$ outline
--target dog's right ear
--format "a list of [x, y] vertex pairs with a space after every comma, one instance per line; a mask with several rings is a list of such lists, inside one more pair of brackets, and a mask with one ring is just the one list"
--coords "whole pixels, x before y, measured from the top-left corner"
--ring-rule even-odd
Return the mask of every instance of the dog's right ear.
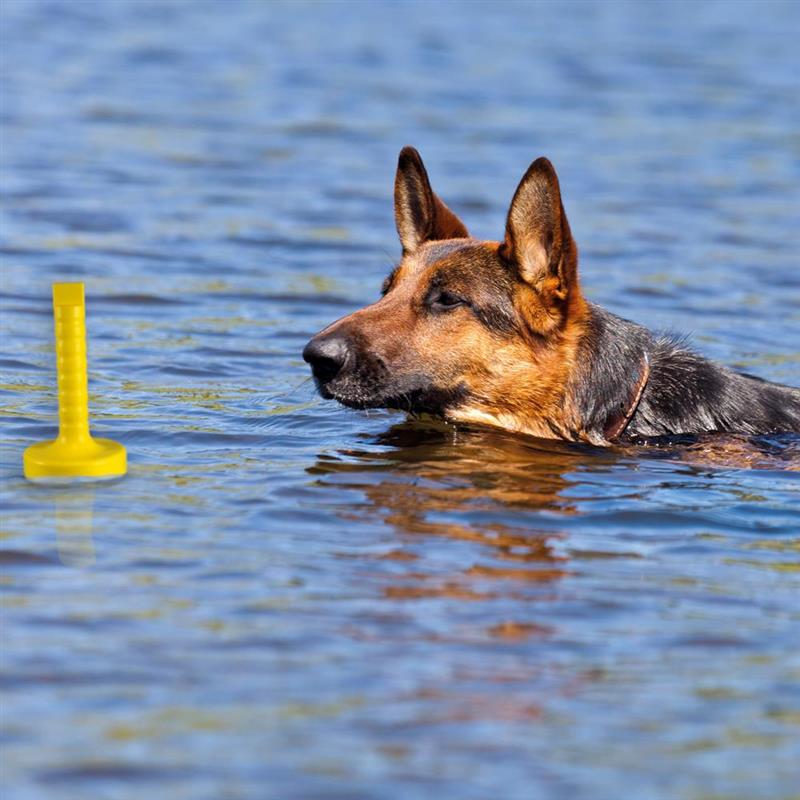
[[469, 237], [467, 229], [461, 221], [432, 190], [425, 167], [419, 154], [415, 148], [406, 145], [400, 152], [395, 182], [394, 196], [396, 225], [404, 255], [412, 253], [427, 241]]

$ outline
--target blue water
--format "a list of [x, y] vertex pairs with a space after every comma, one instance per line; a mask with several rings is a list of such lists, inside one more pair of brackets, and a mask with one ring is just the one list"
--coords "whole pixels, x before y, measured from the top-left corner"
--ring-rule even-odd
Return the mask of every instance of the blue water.
[[[328, 322], [373, 300], [398, 254], [390, 194], [397, 152], [407, 142], [421, 149], [436, 189], [480, 237], [499, 238], [512, 191], [532, 158], [545, 154], [555, 163], [581, 256], [584, 290], [594, 300], [641, 323], [690, 333], [701, 352], [768, 379], [800, 385], [800, 161], [798, 96], [800, 5], [793, 2], [470, 3], [62, 2], [3, 0], [2, 15], [2, 339], [2, 787], [5, 800], [325, 798], [791, 800], [800, 787], [800, 443], [797, 436], [708, 447], [601, 451], [404, 417], [396, 412], [353, 412], [318, 399], [299, 354], [305, 341]], [[56, 423], [50, 284], [60, 279], [87, 283], [92, 429], [129, 447], [130, 475], [109, 485], [46, 488], [23, 481], [22, 448], [53, 435]]]

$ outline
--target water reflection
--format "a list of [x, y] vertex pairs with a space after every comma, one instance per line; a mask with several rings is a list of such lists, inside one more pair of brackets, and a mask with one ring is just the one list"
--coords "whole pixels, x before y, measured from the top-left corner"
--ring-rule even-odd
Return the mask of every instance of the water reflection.
[[[370, 441], [371, 449], [343, 449], [333, 455], [322, 453], [308, 473], [318, 476], [321, 484], [359, 490], [366, 502], [336, 512], [348, 523], [380, 520], [397, 532], [397, 547], [378, 556], [408, 566], [391, 572], [392, 582], [383, 589], [388, 598], [450, 597], [465, 600], [487, 600], [499, 595], [523, 597], [572, 573], [568, 557], [561, 543], [566, 536], [558, 521], [579, 511], [564, 491], [575, 484], [572, 474], [587, 463], [587, 447], [550, 442], [487, 430], [460, 430], [432, 421], [399, 423]], [[472, 545], [465, 553], [456, 549], [451, 556], [425, 546], [420, 537], [437, 537]], [[538, 626], [501, 622], [492, 627], [495, 635], [514, 636], [535, 632]], [[614, 452], [592, 449], [591, 460], [597, 468], [607, 468], [618, 459]], [[429, 563], [419, 563], [418, 550]]]
[[87, 487], [65, 489], [54, 492], [53, 497], [54, 516], [58, 554], [62, 565], [74, 567], [89, 567], [95, 564], [95, 552], [92, 534], [93, 522], [94, 488]]

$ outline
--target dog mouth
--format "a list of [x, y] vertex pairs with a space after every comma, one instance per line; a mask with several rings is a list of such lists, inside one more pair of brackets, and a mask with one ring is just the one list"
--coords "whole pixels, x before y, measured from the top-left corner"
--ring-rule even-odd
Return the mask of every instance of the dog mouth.
[[318, 392], [321, 397], [326, 400], [334, 400], [344, 406], [355, 409], [383, 408], [386, 398], [380, 395], [373, 395], [356, 389], [336, 387], [328, 383], [322, 383], [318, 380], [315, 380]]
[[371, 353], [355, 353], [352, 344], [347, 349], [338, 338], [311, 339], [302, 356], [310, 363], [318, 392], [323, 399], [334, 400], [347, 407], [360, 410], [381, 408], [405, 411], [412, 414], [425, 413], [442, 416], [450, 409], [463, 403], [468, 394], [466, 386], [463, 382], [451, 387], [440, 387], [434, 376], [422, 371], [398, 371], [378, 355]]
[[446, 410], [462, 404], [468, 395], [464, 383], [450, 389], [433, 386], [417, 379], [404, 385], [388, 386], [374, 386], [364, 385], [350, 380], [340, 381], [336, 380], [324, 383], [316, 381], [318, 392], [323, 399], [334, 400], [347, 407], [358, 410], [375, 409], [386, 409], [402, 411], [413, 414], [427, 413], [438, 416], [444, 416]]

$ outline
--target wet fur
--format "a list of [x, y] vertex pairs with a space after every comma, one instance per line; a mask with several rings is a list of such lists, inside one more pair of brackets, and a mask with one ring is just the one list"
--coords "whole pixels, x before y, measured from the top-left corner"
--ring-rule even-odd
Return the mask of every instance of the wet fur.
[[[400, 156], [395, 186], [395, 216], [404, 257], [385, 282], [381, 300], [334, 323], [312, 339], [303, 355], [311, 361], [321, 394], [355, 408], [385, 407], [434, 414], [456, 422], [481, 423], [544, 437], [605, 444], [679, 434], [800, 432], [800, 390], [734, 372], [696, 354], [680, 339], [656, 335], [585, 300], [579, 285], [577, 250], [565, 215], [556, 173], [547, 159], [538, 159], [529, 167], [512, 200], [503, 242], [485, 242], [470, 238], [465, 225], [433, 192], [418, 152], [405, 147]], [[333, 340], [347, 355], [334, 377], [320, 373], [309, 348]]]
[[638, 407], [625, 431], [625, 438], [652, 437], [685, 433], [731, 432], [754, 434], [800, 431], [800, 390], [768, 382], [759, 378], [735, 372], [695, 353], [678, 337], [656, 336], [645, 328], [593, 305], [585, 343], [587, 368], [574, 381], [574, 398], [589, 429], [594, 429], [613, 412], [614, 403], [624, 402], [619, 388], [630, 386], [630, 372], [626, 365], [638, 362], [646, 352], [650, 360], [650, 377]]

